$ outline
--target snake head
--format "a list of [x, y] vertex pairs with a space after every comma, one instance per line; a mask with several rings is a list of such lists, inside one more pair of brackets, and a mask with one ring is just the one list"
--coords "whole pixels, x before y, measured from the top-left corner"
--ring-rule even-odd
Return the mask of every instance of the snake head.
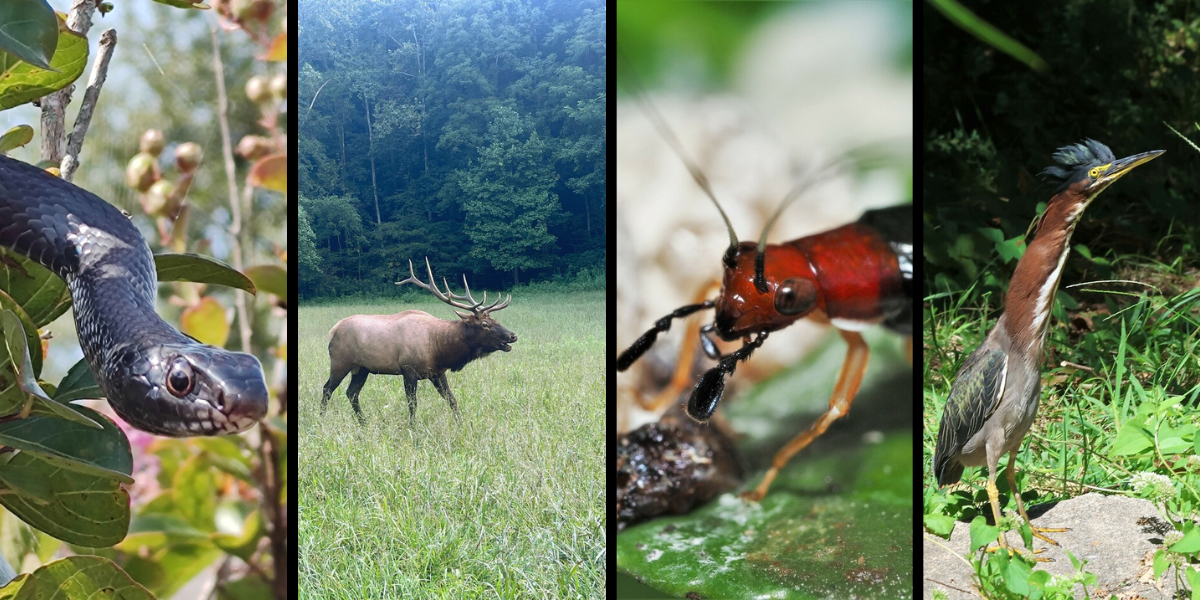
[[250, 428], [266, 415], [269, 395], [259, 360], [251, 354], [232, 352], [217, 347], [193, 344], [165, 344], [153, 348], [131, 376], [115, 382], [108, 399], [110, 404], [123, 419], [138, 429], [160, 435], [178, 437], [237, 433]]

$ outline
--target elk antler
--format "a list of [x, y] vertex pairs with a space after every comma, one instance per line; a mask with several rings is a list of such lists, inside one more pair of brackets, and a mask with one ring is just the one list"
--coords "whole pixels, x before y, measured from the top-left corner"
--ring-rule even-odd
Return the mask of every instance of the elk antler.
[[[437, 288], [430, 264], [426, 256], [427, 270], [430, 281], [428, 285], [416, 278], [412, 263], [410, 258], [410, 277], [395, 284], [402, 285], [406, 283], [412, 283], [431, 292], [441, 301], [457, 308], [469, 310], [477, 315], [500, 310], [506, 307], [511, 300], [511, 296], [501, 304], [498, 300], [490, 306], [484, 307], [483, 305], [486, 300], [486, 291], [483, 302], [477, 302], [472, 297], [464, 273], [463, 277], [467, 295], [465, 297], [454, 294], [450, 289], [447, 282], [442, 278], [447, 291], [445, 295]], [[459, 302], [464, 299], [468, 300], [470, 304]]]

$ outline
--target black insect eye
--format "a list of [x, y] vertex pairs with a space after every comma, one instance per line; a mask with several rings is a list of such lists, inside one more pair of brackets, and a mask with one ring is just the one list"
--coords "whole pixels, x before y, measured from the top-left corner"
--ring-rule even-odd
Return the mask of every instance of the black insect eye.
[[784, 281], [777, 289], [774, 302], [776, 311], [784, 315], [796, 315], [804, 313], [812, 309], [816, 301], [816, 289], [814, 284], [806, 278], [793, 278]]
[[181, 358], [175, 360], [171, 365], [167, 377], [167, 387], [169, 392], [176, 397], [182, 398], [191, 392], [194, 384], [194, 380], [191, 368], [188, 362]]

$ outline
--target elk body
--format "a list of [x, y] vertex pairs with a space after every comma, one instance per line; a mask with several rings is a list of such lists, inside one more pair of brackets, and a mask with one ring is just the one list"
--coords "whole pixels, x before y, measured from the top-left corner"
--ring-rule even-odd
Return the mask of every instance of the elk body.
[[321, 411], [323, 416], [330, 397], [348, 373], [353, 373], [346, 393], [360, 423], [365, 423], [358, 400], [358, 395], [370, 374], [402, 375], [411, 419], [415, 420], [417, 382], [423, 379], [430, 380], [458, 417], [457, 403], [445, 377], [446, 370], [459, 371], [470, 362], [498, 350], [508, 352], [518, 337], [488, 314], [505, 308], [511, 300], [511, 295], [502, 303], [498, 301], [489, 306], [474, 300], [464, 278], [466, 297], [451, 293], [447, 283], [445, 295], [436, 286], [427, 258], [430, 283], [425, 285], [416, 278], [410, 260], [410, 277], [396, 284], [411, 283], [430, 291], [441, 301], [471, 313], [456, 311], [459, 321], [440, 319], [420, 310], [409, 310], [390, 315], [354, 315], [341, 320], [331, 329], [329, 345], [330, 375], [324, 387]]

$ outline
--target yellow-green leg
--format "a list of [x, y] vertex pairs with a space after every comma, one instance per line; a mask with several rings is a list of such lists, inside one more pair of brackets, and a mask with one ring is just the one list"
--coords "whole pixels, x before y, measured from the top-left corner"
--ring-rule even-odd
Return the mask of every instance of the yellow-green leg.
[[1045, 532], [1064, 532], [1069, 530], [1065, 528], [1042, 528], [1034, 526], [1031, 521], [1024, 508], [1020, 493], [1016, 486], [1015, 479], [1015, 452], [1009, 456], [1009, 461], [1006, 470], [1006, 475], [1011, 491], [1016, 499], [1019, 511], [1021, 515], [1029, 525], [1034, 536], [1058, 547], [1060, 543], [1042, 534]]

